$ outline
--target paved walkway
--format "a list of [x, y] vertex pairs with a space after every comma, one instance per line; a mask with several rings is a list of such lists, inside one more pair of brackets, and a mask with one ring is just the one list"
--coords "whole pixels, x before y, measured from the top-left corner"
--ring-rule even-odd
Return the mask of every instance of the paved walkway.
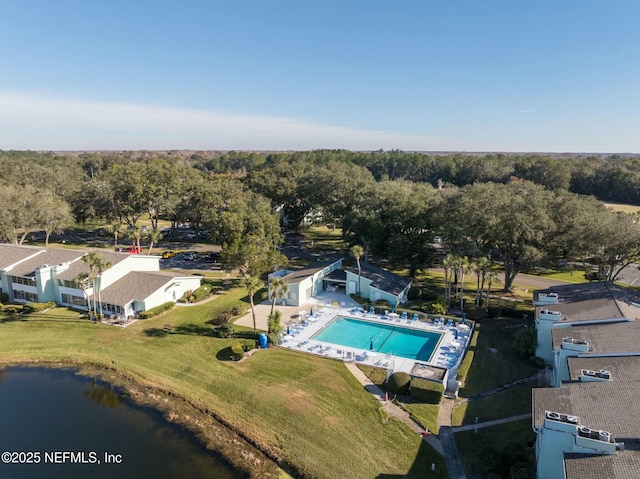
[[445, 455], [441, 442], [437, 436], [430, 434], [423, 436], [424, 428], [417, 423], [411, 418], [410, 414], [390, 401], [386, 401], [386, 394], [376, 385], [359, 369], [355, 363], [345, 363], [346, 367], [363, 386], [368, 391], [371, 393], [383, 404], [382, 409], [390, 416], [396, 418], [407, 425], [416, 433], [422, 435], [423, 439], [441, 455]]
[[526, 419], [532, 416], [531, 412], [526, 414], [523, 414], [506, 418], [496, 420], [488, 421], [481, 423], [474, 424], [456, 427], [452, 428], [454, 433], [472, 430], [488, 427], [515, 421]]

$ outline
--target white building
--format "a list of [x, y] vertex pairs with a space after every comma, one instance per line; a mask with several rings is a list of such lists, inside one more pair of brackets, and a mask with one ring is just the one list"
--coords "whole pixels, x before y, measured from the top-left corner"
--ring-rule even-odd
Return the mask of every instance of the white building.
[[186, 291], [197, 289], [201, 283], [201, 277], [179, 275], [160, 272], [159, 257], [150, 255], [135, 255], [96, 250], [109, 266], [102, 274], [96, 274], [96, 290], [94, 293], [92, 284], [84, 283], [84, 292], [76, 279], [82, 274], [90, 274], [89, 265], [81, 260], [88, 252], [81, 250], [47, 249], [0, 243], [0, 289], [9, 296], [10, 300], [24, 302], [52, 302], [80, 309], [88, 309], [87, 297], [97, 303], [99, 293], [103, 313], [127, 317], [170, 301], [176, 302]]

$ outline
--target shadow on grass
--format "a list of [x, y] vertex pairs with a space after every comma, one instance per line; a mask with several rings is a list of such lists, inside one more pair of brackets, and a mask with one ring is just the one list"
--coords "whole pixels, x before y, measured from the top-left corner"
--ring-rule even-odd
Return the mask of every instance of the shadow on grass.
[[7, 316], [0, 319], [0, 324], [5, 323], [20, 321], [24, 321], [28, 320], [24, 317], [20, 315], [10, 315], [12, 316]]
[[230, 346], [228, 346], [218, 351], [216, 355], [216, 359], [220, 361], [234, 361], [232, 354], [232, 351]]
[[157, 328], [153, 327], [155, 328], [148, 328], [144, 330], [144, 334], [148, 337], [164, 337], [168, 335], [170, 331], [161, 328]]
[[[448, 478], [446, 466], [442, 457], [430, 446], [423, 439], [417, 452], [416, 457], [409, 471], [405, 474], [379, 474], [375, 479], [390, 479], [423, 478], [427, 477], [432, 478]], [[432, 470], [432, 464], [435, 464], [435, 470]]]
[[245, 331], [235, 331], [233, 335], [234, 338], [245, 339], [257, 340], [258, 338], [258, 334], [254, 334], [253, 330], [249, 330]]
[[148, 337], [165, 337], [170, 334], [176, 334], [211, 337], [216, 337], [215, 329], [195, 324], [186, 324], [184, 325], [167, 327], [163, 328], [154, 327], [145, 329], [144, 334]]

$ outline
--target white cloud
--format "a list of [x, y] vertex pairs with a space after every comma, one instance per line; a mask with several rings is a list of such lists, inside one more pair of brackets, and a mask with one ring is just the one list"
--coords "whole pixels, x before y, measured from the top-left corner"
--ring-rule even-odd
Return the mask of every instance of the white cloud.
[[[177, 108], [130, 103], [112, 103], [64, 98], [42, 93], [0, 91], [0, 149], [68, 150], [113, 149], [280, 149], [346, 148], [355, 150], [386, 149], [422, 150], [453, 149], [457, 147], [449, 140], [400, 134], [386, 131], [372, 131], [346, 127], [320, 125], [289, 118], [246, 116], [203, 110]], [[458, 150], [465, 145], [457, 145]]]

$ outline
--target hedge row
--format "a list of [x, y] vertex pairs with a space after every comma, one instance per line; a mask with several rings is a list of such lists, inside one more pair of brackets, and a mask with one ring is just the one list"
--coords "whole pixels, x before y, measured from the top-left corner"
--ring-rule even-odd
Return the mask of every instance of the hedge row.
[[174, 307], [174, 303], [170, 301], [158, 306], [142, 312], [139, 314], [142, 319], [147, 319], [155, 316], [161, 313], [169, 310]]
[[23, 308], [24, 312], [28, 314], [31, 313], [40, 312], [51, 308], [55, 306], [55, 302], [49, 302], [42, 303], [38, 302], [32, 302], [25, 304]]
[[444, 390], [444, 384], [419, 378], [412, 378], [410, 385], [409, 393], [412, 398], [430, 404], [439, 404], [441, 400]]

